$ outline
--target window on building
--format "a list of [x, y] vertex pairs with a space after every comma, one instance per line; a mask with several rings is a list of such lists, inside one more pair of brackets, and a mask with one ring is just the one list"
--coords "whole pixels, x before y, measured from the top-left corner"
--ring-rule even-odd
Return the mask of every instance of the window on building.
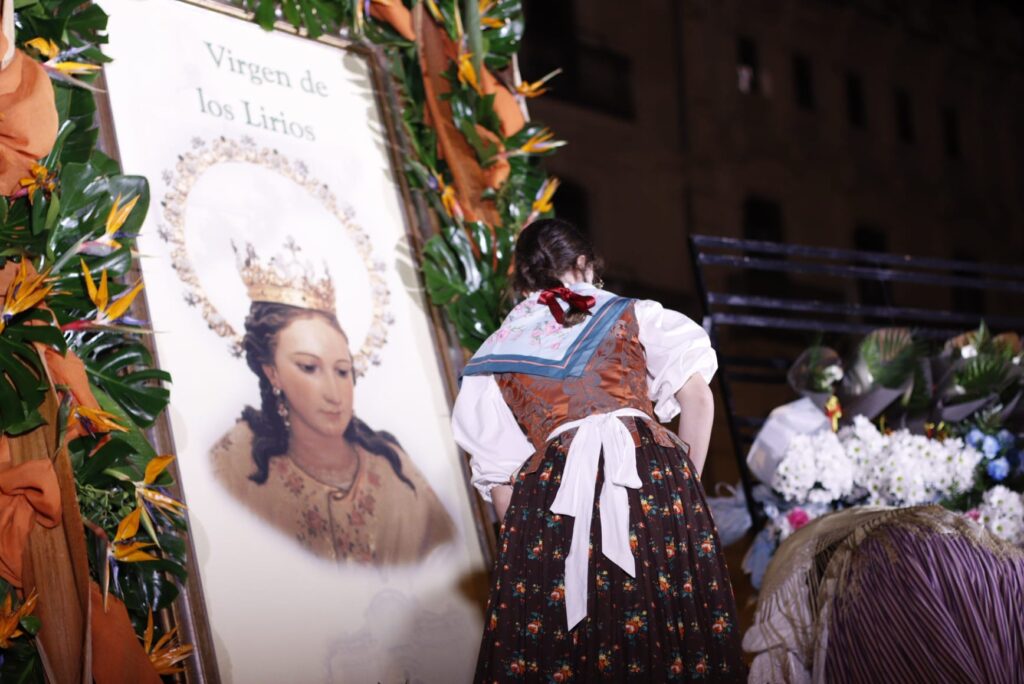
[[913, 143], [915, 139], [913, 121], [911, 100], [908, 92], [904, 89], [896, 89], [894, 93], [894, 98], [897, 132], [901, 141], [908, 143]]
[[741, 35], [738, 39], [737, 74], [739, 90], [744, 93], [755, 93], [760, 91], [760, 80], [758, 56], [756, 44], [751, 38]]
[[[743, 235], [745, 239], [778, 242], [784, 242], [783, 218], [781, 205], [775, 200], [757, 195], [749, 195], [743, 202]], [[767, 296], [778, 296], [786, 293], [789, 289], [789, 281], [786, 273], [782, 271], [752, 269], [746, 273], [746, 287], [749, 292]], [[760, 259], [781, 259], [780, 255], [753, 253], [749, 256]]]
[[867, 124], [866, 109], [863, 82], [860, 75], [851, 72], [847, 74], [846, 81], [847, 109], [848, 122], [853, 126], [860, 128], [865, 128]]
[[554, 203], [557, 216], [572, 223], [584, 234], [592, 237], [594, 231], [589, 222], [589, 205], [588, 194], [585, 188], [573, 181], [562, 178], [554, 199]]
[[945, 151], [948, 158], [953, 159], [957, 159], [961, 158], [961, 149], [958, 117], [956, 110], [951, 107], [947, 107], [942, 110], [941, 116], [942, 118], [942, 127]]
[[[885, 253], [888, 249], [888, 239], [884, 230], [874, 224], [860, 223], [854, 229], [853, 240], [855, 249], [866, 252]], [[875, 279], [859, 279], [857, 283], [860, 303], [864, 305], [875, 306], [889, 306], [893, 305], [892, 288], [892, 283]], [[875, 268], [879, 265], [869, 259], [858, 260], [858, 264]]]
[[783, 242], [783, 223], [781, 206], [777, 201], [757, 195], [750, 195], [744, 200], [743, 211], [743, 231], [745, 239]]
[[794, 94], [797, 105], [801, 108], [810, 111], [816, 109], [816, 99], [813, 85], [812, 66], [809, 58], [801, 54], [796, 54], [793, 58], [793, 74]]
[[533, 18], [519, 54], [520, 69], [526, 79], [538, 78], [558, 68], [564, 70], [552, 83], [550, 97], [623, 118], [632, 118], [634, 114], [630, 59], [606, 46], [594, 44], [578, 34], [572, 1], [524, 0], [523, 9], [528, 21]]

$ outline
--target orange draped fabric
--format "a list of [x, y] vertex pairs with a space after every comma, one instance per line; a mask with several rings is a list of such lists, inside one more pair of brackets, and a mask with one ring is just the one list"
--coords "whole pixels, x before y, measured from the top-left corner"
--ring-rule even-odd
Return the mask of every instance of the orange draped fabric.
[[30, 532], [36, 523], [51, 528], [57, 525], [61, 517], [60, 487], [52, 464], [49, 460], [35, 460], [15, 466], [0, 464], [0, 576], [13, 586], [21, 588], [24, 549]]
[[[19, 187], [19, 180], [29, 176], [33, 163], [48, 153], [57, 137], [58, 120], [53, 89], [49, 78], [41, 65], [17, 49], [13, 59], [8, 66], [0, 71], [0, 194], [7, 195], [14, 193]], [[9, 44], [6, 36], [0, 33], [0, 55], [6, 53]]]
[[[72, 566], [70, 574], [76, 581], [89, 575], [86, 566], [84, 530], [77, 509], [73, 478], [66, 455], [57, 456], [62, 473], [59, 477], [50, 454], [33, 453], [33, 458], [13, 466], [10, 437], [0, 435], [0, 577], [24, 590], [33, 588], [38, 574], [46, 569], [51, 576], [54, 569], [35, 568], [29, 573], [24, 560], [31, 533], [37, 524], [49, 529], [57, 527], [63, 519], [67, 560]], [[66, 596], [56, 596], [40, 591], [36, 613], [45, 617], [39, 636], [42, 644], [47, 644], [46, 632], [66, 630], [69, 623], [89, 623], [89, 634], [84, 643], [91, 641], [91, 673], [97, 684], [160, 683], [160, 678], [138, 639], [124, 605], [111, 595], [105, 612], [100, 588], [90, 580], [88, 605], [78, 602], [74, 585], [62, 585]], [[64, 357], [51, 348], [38, 347], [50, 383], [66, 385], [77, 403], [94, 408], [99, 406], [89, 386], [84, 363], [70, 351]], [[0, 272], [0, 303], [20, 265], [9, 262]], [[85, 671], [88, 662], [69, 668], [67, 663], [51, 662], [57, 672]], [[53, 419], [56, 413], [44, 407], [43, 413]], [[74, 439], [79, 434], [69, 431], [67, 439]], [[48, 630], [46, 624], [59, 623]], [[47, 654], [54, 659], [55, 651]], [[36, 274], [29, 266], [30, 275]]]
[[[486, 167], [481, 167], [474, 151], [453, 123], [450, 106], [441, 97], [450, 90], [443, 73], [458, 56], [458, 47], [441, 27], [425, 14], [415, 20], [411, 12], [398, 0], [391, 0], [387, 3], [371, 3], [370, 14], [376, 19], [387, 22], [405, 39], [417, 42], [427, 101], [426, 115], [429, 125], [437, 132], [440, 155], [447, 161], [452, 172], [459, 203], [469, 220], [483, 220], [493, 225], [500, 221], [492, 202], [480, 199], [481, 193], [488, 188], [497, 190], [507, 179], [511, 167], [505, 159], [499, 158]], [[480, 75], [481, 90], [486, 94], [494, 96], [494, 108], [500, 122], [502, 136], [507, 137], [521, 130], [525, 124], [525, 117], [514, 95], [484, 66]], [[500, 136], [478, 125], [474, 128], [480, 137], [493, 144], [499, 152], [504, 151]], [[423, 13], [422, 5], [415, 11]]]
[[92, 640], [92, 670], [96, 684], [159, 684], [161, 680], [136, 635], [124, 604], [113, 595], [108, 598], [107, 609], [104, 613], [102, 594], [97, 584], [93, 581], [90, 585], [90, 597]]

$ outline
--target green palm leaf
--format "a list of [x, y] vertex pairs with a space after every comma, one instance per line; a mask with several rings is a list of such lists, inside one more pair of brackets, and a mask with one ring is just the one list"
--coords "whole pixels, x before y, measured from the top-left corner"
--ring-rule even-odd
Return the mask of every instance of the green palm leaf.
[[860, 345], [859, 353], [874, 381], [884, 387], [894, 389], [901, 387], [905, 381], [913, 375], [923, 352], [922, 346], [914, 341], [909, 330], [905, 328], [889, 328], [875, 331], [869, 334]]

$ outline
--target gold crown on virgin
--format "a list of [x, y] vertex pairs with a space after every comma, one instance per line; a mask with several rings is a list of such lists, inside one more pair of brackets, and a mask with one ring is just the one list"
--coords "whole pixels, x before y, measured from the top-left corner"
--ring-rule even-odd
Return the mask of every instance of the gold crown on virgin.
[[265, 264], [261, 262], [252, 244], [247, 242], [243, 252], [232, 241], [241, 277], [247, 289], [250, 300], [283, 304], [320, 311], [335, 315], [336, 311], [335, 290], [325, 263], [321, 274], [316, 272], [311, 263], [299, 258], [300, 248], [290, 236], [283, 247], [285, 251], [272, 257]]

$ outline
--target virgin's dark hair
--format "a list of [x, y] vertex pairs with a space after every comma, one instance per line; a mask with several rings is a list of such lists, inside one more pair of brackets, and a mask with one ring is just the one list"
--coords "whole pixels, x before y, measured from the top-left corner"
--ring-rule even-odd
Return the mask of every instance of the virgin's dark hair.
[[[514, 255], [514, 287], [521, 292], [530, 292], [543, 289], [561, 287], [563, 284], [559, 276], [576, 268], [579, 257], [583, 256], [588, 266], [593, 267], [595, 279], [599, 277], [603, 264], [595, 255], [592, 246], [571, 223], [556, 218], [538, 220], [525, 227], [517, 239]], [[565, 316], [565, 327], [577, 324], [585, 319], [586, 312], [570, 309]]]
[[[334, 316], [326, 313], [283, 304], [264, 302], [253, 302], [246, 320], [243, 346], [248, 366], [259, 379], [261, 409], [246, 406], [241, 415], [253, 432], [252, 457], [257, 469], [249, 478], [261, 485], [268, 479], [270, 459], [284, 454], [288, 447], [288, 431], [281, 416], [277, 412], [277, 400], [273, 393], [273, 388], [261, 366], [273, 364], [278, 332], [296, 319], [320, 316], [344, 335], [342, 328]], [[386, 459], [400, 480], [415, 490], [414, 484], [403, 473], [398, 451], [399, 443], [389, 432], [375, 431], [353, 414], [344, 436], [346, 440]]]

